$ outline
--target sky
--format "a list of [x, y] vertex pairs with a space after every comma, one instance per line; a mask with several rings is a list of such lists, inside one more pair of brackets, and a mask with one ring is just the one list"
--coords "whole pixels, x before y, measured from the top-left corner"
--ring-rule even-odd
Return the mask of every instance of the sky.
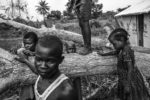
[[[115, 10], [118, 8], [121, 8], [126, 7], [126, 6], [135, 4], [143, 0], [99, 0], [98, 4], [99, 3], [102, 3], [103, 5], [103, 12]], [[43, 17], [37, 13], [36, 9], [36, 5], [37, 6], [39, 1], [42, 1], [40, 0], [24, 0], [22, 1], [26, 1], [28, 5], [28, 11], [30, 16], [34, 16], [32, 20], [37, 20], [35, 19], [42, 20], [43, 18]], [[60, 10], [61, 12], [67, 8], [65, 6], [68, 0], [46, 0], [46, 1], [50, 7], [50, 10]], [[4, 1], [5, 3], [5, 0], [1, 0], [0, 1]], [[7, 1], [9, 0], [6, 0]]]

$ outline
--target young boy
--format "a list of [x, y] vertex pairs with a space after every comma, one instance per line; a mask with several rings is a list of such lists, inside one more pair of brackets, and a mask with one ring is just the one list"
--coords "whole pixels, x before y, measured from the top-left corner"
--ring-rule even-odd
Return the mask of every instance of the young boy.
[[17, 54], [27, 56], [33, 56], [35, 51], [35, 47], [37, 43], [38, 39], [37, 35], [35, 34], [37, 33], [32, 32], [28, 32], [28, 33], [24, 35], [23, 40], [23, 47], [17, 50]]
[[79, 21], [79, 25], [81, 29], [84, 43], [84, 48], [82, 49], [80, 49], [82, 50], [78, 53], [82, 55], [86, 55], [90, 53], [91, 53], [91, 31], [89, 23], [90, 17], [91, 19], [91, 14], [92, 0], [70, 0], [69, 6], [68, 8], [68, 12], [72, 12], [72, 9], [74, 9], [77, 15]]
[[68, 42], [64, 42], [65, 50], [66, 53], [76, 53], [76, 47], [75, 43], [71, 41], [66, 41]]
[[[35, 49], [38, 39], [37, 35], [33, 32], [28, 32], [28, 33], [24, 35], [23, 40], [23, 44], [21, 48], [17, 50], [16, 49], [16, 53], [19, 57], [23, 58], [21, 57], [28, 59], [30, 59], [28, 58], [34, 56], [35, 52]], [[21, 59], [17, 58], [16, 59], [21, 61]]]
[[[63, 51], [63, 45], [60, 39], [54, 36], [45, 36], [41, 38], [40, 38], [37, 44], [35, 51], [35, 61], [34, 66], [27, 61], [27, 60], [25, 61], [28, 66], [29, 64], [29, 66], [33, 72], [34, 72], [39, 76], [34, 86], [34, 94], [35, 99], [33, 99], [33, 95], [29, 94], [31, 95], [31, 99], [29, 96], [27, 99], [22, 98], [24, 97], [20, 98], [22, 100], [78, 100], [77, 93], [73, 87], [72, 83], [71, 82], [68, 77], [61, 73], [58, 67], [59, 67], [59, 63], [60, 65], [64, 58], [62, 55]], [[27, 93], [33, 93], [31, 91]], [[31, 88], [30, 90], [32, 90]]]

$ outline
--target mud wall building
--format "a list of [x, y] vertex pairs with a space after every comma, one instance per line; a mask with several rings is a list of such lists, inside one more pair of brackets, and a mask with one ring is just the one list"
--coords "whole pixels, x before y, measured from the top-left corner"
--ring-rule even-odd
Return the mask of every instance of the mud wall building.
[[119, 25], [120, 25], [120, 27], [125, 29], [129, 32], [130, 36], [130, 39], [131, 45], [136, 46], [142, 46], [148, 48], [150, 48], [150, 0], [145, 0], [141, 2], [131, 6], [125, 10], [121, 12], [116, 15], [115, 16], [117, 20]]

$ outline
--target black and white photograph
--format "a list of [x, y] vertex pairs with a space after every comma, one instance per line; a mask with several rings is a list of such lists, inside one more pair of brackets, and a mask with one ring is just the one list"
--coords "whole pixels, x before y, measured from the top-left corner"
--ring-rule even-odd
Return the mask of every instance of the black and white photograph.
[[150, 100], [150, 0], [0, 0], [0, 100]]

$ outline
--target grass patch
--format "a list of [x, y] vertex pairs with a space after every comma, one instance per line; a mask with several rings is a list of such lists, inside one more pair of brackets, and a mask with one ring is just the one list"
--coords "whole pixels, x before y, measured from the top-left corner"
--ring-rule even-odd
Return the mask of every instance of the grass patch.
[[[103, 28], [106, 26], [110, 26], [115, 27], [115, 20], [111, 21], [107, 20], [96, 19], [98, 20], [91, 20], [90, 23], [91, 31], [91, 35], [94, 37], [98, 37], [102, 39], [105, 39], [107, 35], [107, 33], [105, 29]], [[74, 32], [80, 34], [81, 34], [81, 30], [78, 23], [78, 19], [76, 22], [61, 23], [57, 23], [56, 26], [57, 29], [62, 29], [68, 31]]]

